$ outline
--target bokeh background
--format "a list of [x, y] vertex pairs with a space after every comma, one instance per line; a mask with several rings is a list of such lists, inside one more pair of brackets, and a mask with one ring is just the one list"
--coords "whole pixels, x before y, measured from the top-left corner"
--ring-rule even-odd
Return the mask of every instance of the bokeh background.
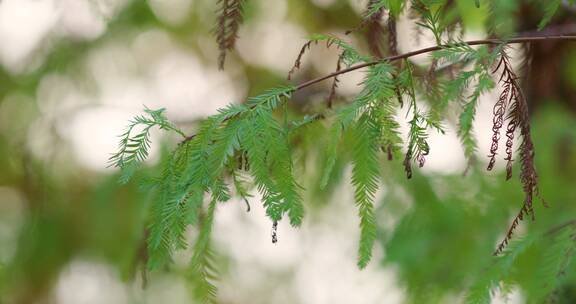
[[[148, 108], [166, 108], [166, 117], [191, 134], [201, 119], [230, 103], [237, 103], [268, 88], [287, 83], [286, 76], [301, 47], [312, 33], [337, 34], [368, 52], [362, 33], [345, 36], [344, 32], [359, 25], [367, 0], [250, 0], [236, 50], [229, 55], [224, 72], [217, 69], [218, 50], [212, 34], [215, 22], [216, 0], [4, 0], [0, 2], [0, 303], [192, 303], [184, 274], [190, 254], [187, 250], [179, 253], [173, 270], [143, 275], [141, 271], [149, 197], [136, 181], [120, 187], [116, 171], [106, 165], [128, 120]], [[318, 190], [316, 165], [302, 170], [307, 212], [302, 228], [296, 230], [283, 221], [279, 227], [279, 243], [270, 243], [271, 226], [256, 196], [251, 201], [252, 212], [246, 213], [244, 202], [236, 199], [218, 208], [213, 235], [219, 262], [218, 296], [221, 303], [457, 303], [461, 301], [467, 286], [489, 265], [492, 252], [522, 201], [521, 185], [515, 180], [503, 183], [502, 162], [494, 174], [474, 171], [462, 178], [466, 163], [457, 135], [457, 113], [446, 118], [447, 135], [432, 135], [427, 166], [407, 182], [398, 163], [385, 164], [386, 176], [378, 201], [379, 240], [372, 263], [362, 272], [356, 265], [358, 223], [347, 167], [342, 165], [341, 175], [326, 192]], [[536, 207], [537, 221], [523, 225], [519, 232], [543, 231], [576, 218], [576, 116], [576, 44], [565, 42], [545, 42], [531, 47], [531, 66], [522, 75], [532, 113], [537, 166], [540, 172], [542, 192], [551, 208]], [[334, 71], [338, 52], [315, 46], [294, 79], [295, 83]], [[522, 273], [505, 295], [494, 294], [494, 302], [523, 303], [530, 294], [530, 279], [538, 265], [538, 251], [522, 260]], [[482, 98], [474, 127], [478, 138], [480, 167], [484, 166], [490, 142], [492, 104], [498, 95], [497, 89]], [[502, 25], [509, 33], [536, 29], [541, 13], [533, 0], [516, 6]], [[473, 0], [455, 1], [464, 21], [467, 39], [486, 37], [487, 5], [475, 10]], [[291, 104], [293, 113], [312, 113], [322, 108], [330, 83], [323, 83], [298, 93]], [[414, 40], [415, 23], [405, 13], [398, 21], [400, 53], [434, 44], [426, 35]], [[177, 138], [155, 132], [150, 160], [146, 163], [145, 174], [158, 174], [158, 162], [177, 142]], [[338, 91], [343, 103], [359, 91], [362, 71], [344, 76]], [[576, 302], [576, 277], [568, 271], [557, 294], [568, 303]], [[553, 27], [574, 29], [575, 9], [567, 4], [553, 21]], [[520, 68], [527, 50], [515, 48], [513, 57]], [[315, 145], [313, 138], [322, 136], [321, 128], [311, 131], [306, 144]], [[412, 59], [425, 69], [430, 58], [421, 55]], [[192, 242], [196, 232], [192, 227], [188, 234]], [[502, 7], [517, 1], [501, 0]], [[309, 163], [316, 160], [302, 156]]]

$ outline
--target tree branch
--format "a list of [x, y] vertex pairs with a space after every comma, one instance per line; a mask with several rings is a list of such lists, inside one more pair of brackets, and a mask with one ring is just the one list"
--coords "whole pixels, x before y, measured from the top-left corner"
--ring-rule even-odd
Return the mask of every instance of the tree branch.
[[[296, 88], [297, 91], [327, 79], [356, 70], [386, 62], [390, 62], [415, 56], [451, 47], [452, 45], [440, 45], [421, 49], [406, 53], [360, 64], [329, 74], [325, 76], [313, 79], [300, 84]], [[500, 39], [487, 39], [467, 41], [463, 43], [471, 46], [476, 45], [499, 44], [510, 44], [557, 40], [571, 40], [576, 41], [576, 35], [562, 35], [540, 36], [525, 36], [521, 35], [518, 37], [506, 40]]]
[[[334, 77], [367, 67], [373, 66], [381, 63], [394, 61], [404, 59], [454, 46], [455, 45], [445, 44], [421, 49], [406, 53], [388, 57], [352, 66], [321, 77], [309, 80], [300, 84], [295, 87], [294, 91], [298, 91], [315, 84]], [[470, 46], [479, 45], [511, 44], [537, 42], [544, 41], [557, 41], [561, 40], [570, 41], [576, 41], [576, 35], [563, 34], [561, 35], [540, 35], [526, 36], [526, 32], [514, 38], [507, 39], [486, 39], [467, 41], [463, 43]], [[196, 135], [189, 135], [180, 144], [187, 142], [193, 139]], [[234, 118], [230, 117], [224, 121]]]

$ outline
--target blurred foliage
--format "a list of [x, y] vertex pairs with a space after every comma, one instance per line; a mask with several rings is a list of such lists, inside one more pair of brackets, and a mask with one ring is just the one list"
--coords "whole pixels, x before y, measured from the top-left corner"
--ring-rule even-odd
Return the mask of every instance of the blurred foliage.
[[[521, 198], [518, 182], [504, 182], [504, 175], [488, 176], [481, 170], [476, 170], [464, 178], [457, 176], [417, 176], [414, 180], [402, 183], [401, 191], [390, 190], [383, 200], [382, 211], [402, 218], [393, 231], [382, 231], [382, 241], [386, 254], [384, 261], [385, 265], [395, 265], [415, 302], [441, 303], [447, 294], [459, 294], [474, 282], [484, 277], [498, 259], [491, 256], [495, 244], [502, 235]], [[537, 157], [537, 167], [542, 177], [542, 193], [552, 207], [548, 208], [537, 207], [537, 221], [525, 222], [522, 234], [534, 237], [541, 234], [545, 237], [536, 239], [535, 244], [515, 262], [506, 283], [519, 287], [526, 293], [527, 302], [541, 303], [543, 295], [535, 296], [548, 284], [554, 284], [539, 274], [548, 262], [544, 256], [547, 249], [554, 244], [549, 232], [565, 224], [574, 225], [576, 210], [573, 204], [567, 203], [576, 200], [576, 192], [571, 188], [575, 179], [576, 159], [575, 149], [576, 130], [568, 126], [576, 122], [575, 117], [557, 106], [551, 105], [537, 113], [533, 120], [533, 126]], [[561, 294], [576, 283], [573, 276], [575, 265], [569, 265], [560, 279], [563, 287], [556, 291]], [[572, 303], [574, 298], [560, 298], [558, 303]], [[559, 152], [568, 148], [570, 153]], [[406, 192], [411, 199], [406, 202]], [[395, 178], [396, 182], [403, 179]]]

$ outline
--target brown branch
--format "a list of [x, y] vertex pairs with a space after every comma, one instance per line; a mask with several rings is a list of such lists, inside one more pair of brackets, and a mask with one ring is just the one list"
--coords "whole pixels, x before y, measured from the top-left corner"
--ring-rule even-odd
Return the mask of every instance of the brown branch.
[[[452, 45], [445, 44], [447, 45], [442, 45], [425, 48], [402, 54], [391, 56], [373, 61], [355, 65], [329, 74], [321, 77], [309, 80], [298, 85], [294, 88], [294, 91], [298, 91], [328, 79], [357, 70], [367, 67], [373, 66], [381, 63], [394, 61], [404, 59], [423, 54], [443, 49], [452, 47]], [[469, 46], [480, 45], [515, 44], [520, 43], [524, 43], [544, 41], [557, 41], [561, 40], [570, 41], [576, 41], [576, 35], [554, 35], [532, 36], [526, 36], [521, 33], [518, 37], [505, 40], [501, 39], [487, 39], [467, 41], [463, 42]], [[180, 144], [184, 143], [193, 139], [195, 135], [192, 135], [185, 138]]]
[[[440, 45], [421, 49], [403, 54], [388, 57], [377, 60], [356, 65], [318, 78], [307, 81], [298, 85], [295, 90], [297, 91], [330, 78], [353, 71], [367, 67], [373, 66], [385, 62], [389, 62], [407, 58], [451, 47], [453, 45]], [[576, 41], [576, 35], [553, 35], [551, 36], [536, 36], [526, 37], [522, 36], [506, 40], [500, 39], [486, 39], [469, 41], [463, 42], [469, 46], [480, 45], [511, 44], [558, 40], [571, 40]]]

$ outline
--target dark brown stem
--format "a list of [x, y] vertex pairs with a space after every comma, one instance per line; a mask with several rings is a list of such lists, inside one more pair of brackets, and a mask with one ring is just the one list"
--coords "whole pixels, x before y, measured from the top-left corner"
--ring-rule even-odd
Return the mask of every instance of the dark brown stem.
[[[446, 44], [421, 49], [406, 53], [388, 57], [352, 66], [348, 68], [337, 71], [330, 74], [301, 83], [295, 87], [294, 91], [298, 91], [315, 84], [334, 77], [367, 67], [373, 66], [382, 63], [395, 61], [443, 49], [452, 47], [454, 45]], [[518, 37], [505, 40], [501, 39], [487, 39], [467, 41], [463, 43], [470, 46], [479, 45], [510, 44], [557, 40], [576, 41], [576, 35], [554, 35], [532, 36], [525, 36], [525, 34], [520, 34]], [[193, 139], [195, 135], [192, 135], [185, 138], [180, 144], [184, 143]]]
[[[385, 62], [389, 62], [407, 58], [451, 47], [453, 45], [440, 45], [421, 49], [403, 54], [388, 57], [377, 60], [356, 65], [324, 76], [307, 81], [298, 85], [295, 90], [299, 90], [333, 77], [363, 68], [379, 64]], [[523, 36], [506, 40], [498, 39], [487, 39], [468, 41], [463, 43], [471, 46], [476, 45], [501, 44], [511, 44], [543, 41], [558, 40], [572, 40], [576, 41], [576, 36], [558, 35], [554, 35], [550, 36], [537, 36], [525, 37]]]

